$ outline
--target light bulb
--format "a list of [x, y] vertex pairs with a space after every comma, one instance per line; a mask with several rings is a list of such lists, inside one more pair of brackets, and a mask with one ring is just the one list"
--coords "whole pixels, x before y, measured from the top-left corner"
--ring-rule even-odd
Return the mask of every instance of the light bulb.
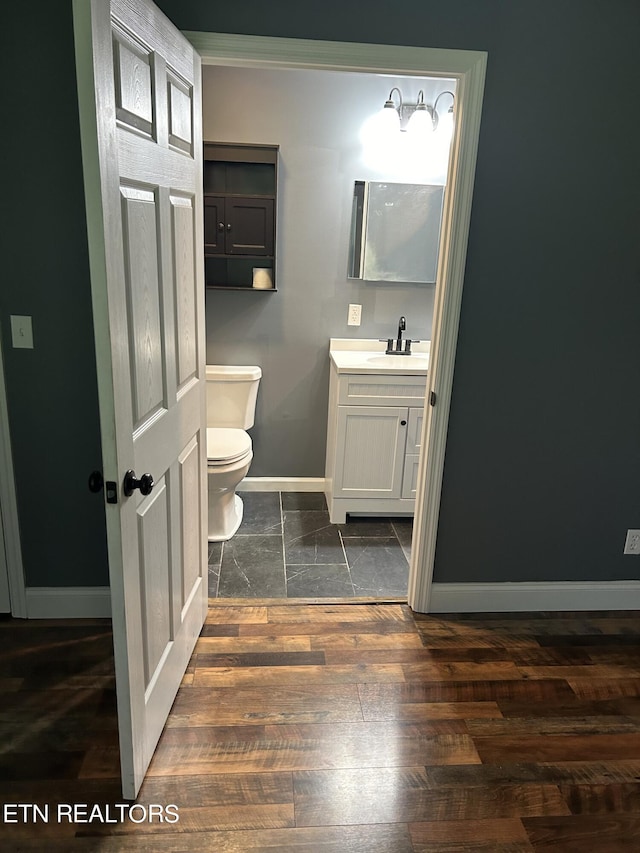
[[442, 141], [447, 143], [450, 142], [453, 133], [454, 125], [454, 119], [453, 108], [450, 108], [439, 120], [437, 130], [438, 136]]
[[429, 138], [433, 131], [433, 121], [430, 114], [426, 108], [418, 106], [410, 117], [407, 128], [407, 132], [414, 136], [418, 136], [422, 138]]
[[387, 134], [392, 134], [397, 133], [400, 129], [400, 117], [398, 112], [392, 102], [388, 101], [378, 114], [377, 120], [376, 124], [380, 133]]

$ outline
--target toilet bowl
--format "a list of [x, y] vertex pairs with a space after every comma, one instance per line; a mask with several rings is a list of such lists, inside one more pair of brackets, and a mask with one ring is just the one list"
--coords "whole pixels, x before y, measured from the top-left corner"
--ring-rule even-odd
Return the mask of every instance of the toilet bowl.
[[250, 367], [207, 365], [206, 372], [207, 406], [207, 470], [208, 492], [208, 540], [212, 542], [228, 540], [236, 533], [242, 521], [243, 513], [242, 499], [234, 492], [248, 472], [253, 456], [252, 441], [245, 429], [253, 426], [257, 389], [261, 375], [260, 367]]
[[238, 485], [247, 474], [253, 457], [251, 437], [244, 430], [225, 428], [207, 428], [208, 536], [208, 541], [226, 541], [236, 533], [242, 521], [243, 515], [243, 504], [241, 498], [235, 492]]

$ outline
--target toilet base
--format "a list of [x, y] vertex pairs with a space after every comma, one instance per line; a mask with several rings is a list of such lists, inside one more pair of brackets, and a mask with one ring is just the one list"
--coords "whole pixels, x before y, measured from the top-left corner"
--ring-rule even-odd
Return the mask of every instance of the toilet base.
[[231, 490], [209, 494], [208, 527], [208, 542], [214, 542], [227, 541], [235, 535], [242, 521], [243, 515], [243, 503], [240, 497]]

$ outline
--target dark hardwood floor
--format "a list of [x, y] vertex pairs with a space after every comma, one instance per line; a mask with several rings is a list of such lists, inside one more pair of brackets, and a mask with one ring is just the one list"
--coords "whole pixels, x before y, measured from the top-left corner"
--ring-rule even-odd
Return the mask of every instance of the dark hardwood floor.
[[[420, 616], [401, 604], [253, 603], [214, 602], [135, 807], [123, 821], [104, 823], [108, 808], [123, 803], [119, 789], [117, 727], [110, 628], [109, 621], [34, 622], [0, 621], [0, 788], [3, 806], [0, 845], [1, 851], [149, 851], [240, 853], [479, 853], [613, 853], [640, 850], [640, 625], [639, 612]], [[81, 804], [80, 822], [56, 821], [58, 805]], [[169, 803], [178, 806], [179, 821], [148, 819], [153, 804], [166, 817]], [[17, 803], [49, 810], [48, 822]], [[103, 818], [85, 820], [96, 803]]]

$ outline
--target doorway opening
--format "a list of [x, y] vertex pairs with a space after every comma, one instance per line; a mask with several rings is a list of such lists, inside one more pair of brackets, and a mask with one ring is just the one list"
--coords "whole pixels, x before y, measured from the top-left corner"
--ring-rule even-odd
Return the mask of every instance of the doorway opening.
[[[384, 271], [360, 277], [350, 274], [349, 262], [355, 184], [399, 193], [386, 202], [401, 205], [418, 189], [439, 190], [440, 207], [447, 174], [450, 140], [439, 126], [429, 136], [393, 129], [383, 145], [376, 125], [391, 86], [406, 111], [421, 99], [431, 110], [440, 97], [442, 117], [455, 100], [456, 79], [293, 68], [263, 69], [207, 65], [203, 69], [203, 135], [206, 146], [248, 159], [267, 148], [278, 150], [277, 245], [274, 255], [276, 290], [244, 289], [221, 284], [207, 270], [207, 363], [257, 364], [261, 370], [250, 477], [239, 486], [244, 509], [241, 525], [230, 541], [209, 543], [210, 597], [407, 600], [415, 479], [426, 379], [423, 374], [419, 403], [414, 402], [408, 431], [406, 411], [387, 417], [388, 448], [375, 447], [369, 473], [352, 491], [364, 500], [362, 513], [341, 524], [327, 509], [332, 492], [325, 482], [328, 420], [334, 420], [335, 408], [329, 403], [329, 340], [344, 337], [378, 346], [380, 340], [396, 335], [397, 317], [406, 316], [406, 338], [413, 339], [414, 351], [431, 339], [436, 271], [406, 280], [405, 258], [411, 255], [413, 229], [431, 233], [421, 221], [395, 224]], [[238, 175], [213, 163], [209, 181], [205, 159], [205, 211], [224, 202], [260, 204], [261, 197], [250, 197], [247, 173], [267, 167], [234, 164]], [[248, 264], [241, 256], [221, 257], [216, 230], [206, 241], [206, 268]], [[379, 210], [372, 211], [368, 258], [379, 257], [384, 234], [374, 237]], [[362, 305], [359, 327], [348, 327], [348, 304]], [[229, 183], [241, 193], [237, 199], [216, 193], [229, 192]], [[414, 366], [417, 356], [395, 363]], [[439, 223], [433, 222], [433, 239], [437, 244]], [[369, 433], [379, 422], [369, 415]], [[388, 464], [380, 465], [380, 454], [388, 456]], [[288, 476], [296, 471], [315, 476]], [[366, 455], [358, 440], [358, 456]], [[297, 491], [315, 486], [318, 492]]]
[[[223, 81], [235, 72], [246, 79], [257, 70], [265, 78], [271, 73], [285, 75], [295, 70], [339, 72], [347, 76], [380, 79], [381, 99], [386, 97], [385, 87], [401, 80], [418, 87], [431, 80], [437, 92], [445, 81], [456, 91], [456, 126], [450, 149], [436, 285], [431, 292], [431, 353], [425, 398], [431, 403], [426, 407], [421, 439], [422, 452], [417, 472], [416, 503], [407, 600], [415, 610], [427, 611], [432, 574], [445, 445], [466, 248], [486, 57], [483, 53], [354, 44], [341, 44], [186, 32], [187, 37], [202, 55], [205, 110], [203, 139], [211, 139], [206, 117], [207, 77], [217, 73]], [[273, 302], [278, 296], [223, 294], [233, 302], [229, 310], [236, 321], [243, 315], [252, 326], [254, 338], [260, 339], [260, 319], [276, 313]], [[319, 366], [317, 346], [312, 354], [301, 339], [295, 369], [312, 368], [308, 394], [326, 398], [326, 361]], [[244, 87], [245, 99], [236, 97], [235, 109], [245, 117], [233, 139], [215, 140], [232, 142], [255, 141], [251, 110], [252, 96], [250, 84]], [[291, 275], [299, 280], [328, 259], [322, 253], [322, 231], [317, 228], [316, 251], [306, 256], [302, 253]], [[225, 344], [226, 363], [252, 363], [252, 342], [241, 334]], [[295, 329], [296, 311], [304, 311], [304, 301], [290, 291], [278, 323]], [[329, 287], [343, 287], [336, 303], [350, 301], [344, 290], [346, 257], [337, 251], [331, 262], [342, 267], [334, 272]], [[277, 340], [266, 341], [277, 367], [292, 369], [292, 362]], [[217, 313], [209, 309], [207, 320], [208, 341], [207, 362], [214, 358]], [[321, 207], [315, 220], [323, 220], [329, 233], [345, 227]], [[288, 111], [292, 124], [300, 120], [294, 97], [288, 97], [278, 107]], [[328, 161], [332, 155], [324, 137], [317, 135], [306, 144], [321, 150]], [[312, 169], [308, 170], [306, 186], [297, 189], [312, 196], [314, 176]], [[288, 427], [295, 427], [297, 412], [292, 400], [284, 401], [291, 406]], [[394, 300], [393, 288], [385, 288], [383, 301], [389, 306]], [[284, 448], [290, 447], [294, 428], [281, 441]], [[275, 120], [279, 110], [274, 107], [266, 117]], [[276, 128], [271, 139], [257, 141], [278, 143]], [[340, 163], [335, 161], [335, 173], [340, 174]], [[224, 98], [224, 85], [216, 90]], [[271, 104], [279, 97], [274, 89]], [[235, 331], [227, 316], [227, 328]], [[424, 314], [430, 310], [424, 299]], [[303, 150], [294, 154], [303, 159]], [[324, 377], [324, 388], [317, 380]]]

